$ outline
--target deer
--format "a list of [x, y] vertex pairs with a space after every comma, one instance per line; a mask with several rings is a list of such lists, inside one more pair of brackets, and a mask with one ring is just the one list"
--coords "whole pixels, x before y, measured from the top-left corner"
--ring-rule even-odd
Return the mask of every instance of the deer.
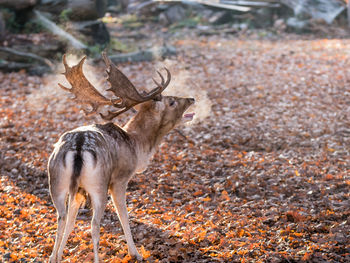
[[[126, 203], [126, 190], [129, 181], [135, 173], [142, 173], [166, 134], [179, 124], [193, 119], [194, 113], [185, 113], [191, 105], [195, 102], [194, 98], [183, 98], [172, 96], [165, 96], [161, 94], [171, 81], [171, 74], [168, 69], [164, 68], [167, 75], [165, 80], [163, 75], [157, 70], [160, 79], [160, 83], [153, 78], [156, 87], [149, 92], [139, 92], [131, 82], [113, 63], [106, 54], [101, 54], [106, 65], [107, 79], [110, 85], [109, 89], [117, 98], [107, 98], [94, 87], [84, 75], [83, 66], [86, 56], [81, 59], [79, 63], [71, 67], [67, 64], [66, 55], [63, 55], [64, 75], [70, 84], [71, 89], [59, 84], [61, 88], [73, 94], [76, 101], [83, 106], [90, 105], [90, 110], [83, 108], [85, 114], [93, 114], [98, 112], [106, 123], [83, 126], [64, 133], [54, 146], [54, 150], [49, 158], [48, 165], [49, 188], [52, 201], [57, 213], [57, 228], [55, 242], [49, 262], [53, 263], [62, 261], [63, 251], [74, 225], [80, 207], [89, 195], [93, 212], [91, 223], [91, 233], [93, 245], [94, 263], [99, 263], [99, 255], [100, 223], [110, 194], [125, 236], [129, 255], [137, 260], [142, 260], [142, 256], [138, 252], [134, 242], [130, 228]], [[133, 108], [137, 108], [137, 113], [122, 127], [112, 122], [114, 118]], [[106, 105], [116, 109], [116, 111], [109, 110], [107, 114], [99, 113], [99, 108]]]

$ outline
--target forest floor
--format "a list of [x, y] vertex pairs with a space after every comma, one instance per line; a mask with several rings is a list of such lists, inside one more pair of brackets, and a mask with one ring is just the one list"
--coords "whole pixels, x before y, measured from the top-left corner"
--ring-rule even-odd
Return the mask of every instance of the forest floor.
[[[147, 170], [130, 181], [127, 194], [127, 203], [133, 235], [140, 252], [148, 262], [350, 262], [350, 71], [350, 39], [325, 39], [310, 35], [275, 34], [257, 31], [249, 34], [219, 35], [204, 36], [195, 31], [185, 30], [175, 34], [167, 34], [165, 42], [177, 47], [177, 55], [163, 61], [119, 64], [120, 69], [139, 87], [151, 86], [151, 78], [156, 70], [165, 64], [173, 74], [173, 81], [167, 93], [175, 95], [194, 96], [198, 102], [195, 107], [196, 117], [192, 124], [178, 128], [167, 135]], [[56, 86], [61, 77], [50, 75], [42, 77], [30, 76], [24, 72], [0, 74], [0, 262], [47, 262], [53, 246], [56, 228], [56, 213], [49, 196], [46, 165], [54, 144], [63, 132], [81, 125], [102, 122], [97, 116], [84, 117], [78, 105]], [[100, 256], [103, 262], [128, 262], [127, 247], [115, 210], [109, 201], [101, 226]], [[93, 257], [90, 230], [91, 211], [85, 206], [80, 212], [75, 229], [69, 239], [64, 254], [64, 262], [91, 262]], [[84, 68], [92, 78], [103, 81], [103, 64], [89, 64]], [[160, 34], [148, 36], [149, 43], [163, 42]], [[114, 121], [123, 124], [130, 117], [130, 113]]]

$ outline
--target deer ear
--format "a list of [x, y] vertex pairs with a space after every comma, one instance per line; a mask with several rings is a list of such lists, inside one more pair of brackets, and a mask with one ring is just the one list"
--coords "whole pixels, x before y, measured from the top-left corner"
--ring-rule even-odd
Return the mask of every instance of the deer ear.
[[155, 102], [152, 100], [148, 101], [146, 101], [140, 104], [134, 106], [133, 108], [138, 111], [145, 110], [145, 111], [148, 110], [152, 110], [152, 108], [156, 107], [154, 106]]
[[133, 109], [137, 110], [135, 111], [140, 111], [141, 110], [142, 104], [138, 104], [133, 107]]

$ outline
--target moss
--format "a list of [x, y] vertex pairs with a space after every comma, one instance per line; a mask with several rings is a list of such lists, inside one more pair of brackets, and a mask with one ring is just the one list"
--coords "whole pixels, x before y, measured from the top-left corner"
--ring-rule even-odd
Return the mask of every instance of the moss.
[[61, 23], [68, 22], [70, 19], [70, 17], [72, 13], [72, 9], [68, 8], [69, 9], [65, 9], [60, 13], [59, 18]]

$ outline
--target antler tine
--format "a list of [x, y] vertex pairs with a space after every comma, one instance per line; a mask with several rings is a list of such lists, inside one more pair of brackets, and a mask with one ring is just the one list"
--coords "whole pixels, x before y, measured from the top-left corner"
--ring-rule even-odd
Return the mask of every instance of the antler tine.
[[89, 104], [93, 109], [89, 112], [84, 110], [85, 114], [89, 114], [97, 111], [98, 107], [104, 105], [112, 105], [113, 103], [97, 91], [93, 86], [86, 78], [83, 72], [83, 65], [86, 59], [86, 56], [83, 57], [77, 65], [70, 67], [66, 60], [66, 53], [63, 56], [63, 64], [65, 68], [65, 72], [63, 73], [70, 84], [71, 84], [72, 88], [67, 88], [60, 84], [59, 85], [61, 88], [74, 94], [77, 101], [82, 104]]
[[78, 64], [79, 70], [82, 71], [82, 68], [85, 61], [87, 57], [85, 56], [83, 56], [83, 57]]
[[[69, 67], [66, 60], [66, 54], [64, 54], [62, 59], [66, 72], [69, 70]], [[66, 73], [61, 73], [64, 74]]]
[[161, 79], [161, 84], [164, 85], [164, 80], [165, 82], [164, 78], [158, 70], [157, 72]]
[[157, 72], [161, 79], [161, 83], [160, 84], [153, 78], [152, 78], [155, 84], [156, 84], [159, 89], [160, 90], [155, 93], [160, 94], [169, 84], [171, 79], [171, 75], [169, 70], [165, 67], [163, 68], [166, 70], [167, 74], [167, 80], [168, 81], [164, 82], [164, 78], [160, 72], [158, 70]]
[[[62, 58], [62, 61], [65, 68], [65, 72], [61, 73], [64, 75], [70, 70], [70, 68], [67, 63], [66, 58], [66, 54], [64, 54]], [[59, 83], [57, 84], [63, 89], [70, 92], [73, 90], [71, 89], [66, 87]], [[76, 99], [76, 94], [75, 97]]]

